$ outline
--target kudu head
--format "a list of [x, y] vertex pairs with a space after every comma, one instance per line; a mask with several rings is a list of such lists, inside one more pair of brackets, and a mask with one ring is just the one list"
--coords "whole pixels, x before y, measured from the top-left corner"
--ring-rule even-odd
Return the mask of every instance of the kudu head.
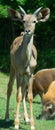
[[8, 12], [10, 16], [14, 19], [14, 18], [18, 18], [19, 20], [23, 22], [24, 28], [24, 34], [29, 35], [34, 33], [36, 23], [40, 22], [39, 21], [43, 22], [47, 21], [50, 15], [50, 9], [48, 8], [43, 9], [42, 7], [38, 8], [33, 14], [27, 14], [24, 9], [20, 6], [19, 7], [21, 12], [19, 14], [19, 12], [12, 9], [13, 8], [8, 8]]
[[44, 94], [43, 95], [42, 99], [43, 97], [42, 102], [42, 107], [43, 105], [42, 109], [43, 107], [42, 112], [40, 118], [43, 119], [47, 120], [50, 119], [55, 119], [55, 81], [53, 81], [50, 85], [47, 92]]

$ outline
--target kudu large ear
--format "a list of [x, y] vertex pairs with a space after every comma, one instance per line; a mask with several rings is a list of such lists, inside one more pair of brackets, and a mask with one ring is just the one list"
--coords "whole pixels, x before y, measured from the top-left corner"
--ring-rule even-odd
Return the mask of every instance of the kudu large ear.
[[50, 13], [50, 9], [48, 8], [44, 8], [46, 9], [42, 9], [37, 16], [37, 20], [43, 22], [47, 21], [49, 19]]
[[20, 13], [17, 11], [9, 7], [8, 9], [8, 13], [10, 17], [14, 20], [18, 19], [19, 20], [21, 21], [24, 16], [25, 14], [26, 16], [26, 13], [22, 7], [20, 6], [19, 6], [21, 13]]
[[18, 18], [20, 20], [21, 20], [21, 16], [19, 12], [9, 7], [8, 9], [8, 13], [9, 17], [10, 17], [14, 20], [16, 20]]

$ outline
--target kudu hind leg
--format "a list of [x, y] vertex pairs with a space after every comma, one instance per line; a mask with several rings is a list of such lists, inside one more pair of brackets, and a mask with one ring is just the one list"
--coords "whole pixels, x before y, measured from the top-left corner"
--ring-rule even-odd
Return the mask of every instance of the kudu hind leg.
[[28, 98], [30, 105], [30, 124], [31, 130], [35, 130], [34, 124], [33, 113], [33, 108], [32, 104], [33, 100], [33, 94], [32, 90], [33, 78], [30, 78], [29, 83], [28, 94]]
[[28, 87], [27, 83], [28, 85], [28, 77], [26, 75], [23, 77], [23, 81], [22, 94], [23, 105], [24, 111], [24, 119], [26, 124], [28, 124], [30, 121], [28, 117], [27, 109], [26, 102], [26, 92]]
[[10, 77], [7, 90], [7, 98], [6, 109], [5, 120], [8, 121], [9, 121], [9, 103], [12, 90], [13, 82], [14, 84], [15, 75], [15, 71], [12, 66], [10, 69]]
[[25, 98], [25, 96], [23, 97], [23, 101], [24, 113], [24, 119], [26, 124], [28, 124], [30, 120], [29, 121], [27, 110]]

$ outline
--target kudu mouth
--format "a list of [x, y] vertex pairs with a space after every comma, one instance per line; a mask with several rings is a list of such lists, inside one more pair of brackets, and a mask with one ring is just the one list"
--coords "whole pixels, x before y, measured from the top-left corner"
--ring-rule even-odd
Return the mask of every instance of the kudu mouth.
[[54, 120], [55, 118], [55, 112], [51, 113], [52, 114], [47, 113], [43, 114], [43, 113], [39, 115], [39, 119], [46, 120]]

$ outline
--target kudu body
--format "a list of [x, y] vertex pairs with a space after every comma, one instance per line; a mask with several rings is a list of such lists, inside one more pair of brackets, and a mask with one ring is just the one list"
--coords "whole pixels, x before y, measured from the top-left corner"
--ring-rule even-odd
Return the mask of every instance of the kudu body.
[[[50, 119], [50, 115], [52, 119], [54, 115], [53, 116], [53, 111], [51, 114], [48, 108], [47, 110], [48, 106], [51, 106], [51, 102], [52, 98], [53, 97], [49, 96], [54, 94], [52, 93], [53, 91], [55, 95], [55, 90], [54, 92], [55, 88], [54, 86], [55, 84], [54, 80], [55, 82], [55, 68], [51, 68], [49, 69], [43, 69], [39, 71], [34, 75], [33, 76], [34, 80], [33, 81], [33, 88], [32, 86], [33, 90], [33, 96], [34, 98], [37, 94], [41, 97], [42, 105], [42, 112], [40, 116], [38, 117], [41, 118], [45, 118], [45, 115], [47, 120], [48, 116]], [[52, 110], [53, 108], [48, 107]], [[48, 103], [49, 98], [50, 100]], [[49, 86], [51, 88], [49, 89]], [[50, 90], [51, 90], [52, 91], [48, 91]], [[55, 105], [54, 103], [53, 106]], [[43, 102], [44, 100], [44, 104]], [[45, 111], [44, 109], [45, 107]], [[51, 115], [52, 113], [52, 117]], [[54, 98], [53, 99], [54, 101]]]
[[55, 80], [55, 68], [52, 68], [48, 69], [43, 69], [39, 71], [34, 75], [33, 76], [34, 80], [33, 81], [33, 97], [34, 97], [38, 94], [39, 94], [42, 100], [43, 94], [45, 94], [48, 90], [49, 86], [51, 82]]
[[32, 14], [26, 14], [26, 13], [22, 7], [19, 7], [21, 11], [21, 13], [18, 12], [10, 8], [9, 8], [8, 12], [9, 11], [10, 16], [14, 17], [12, 18], [17, 18], [17, 16], [19, 20], [23, 22], [24, 26], [24, 32], [23, 36], [20, 36], [15, 39], [11, 46], [10, 54], [11, 56], [11, 62], [10, 75], [10, 79], [8, 84], [7, 95], [7, 102], [6, 111], [6, 115], [5, 117], [7, 121], [9, 118], [9, 104], [10, 96], [12, 91], [12, 87], [14, 80], [14, 79], [16, 75], [17, 85], [17, 106], [16, 110], [15, 125], [15, 129], [19, 129], [19, 117], [18, 119], [19, 112], [19, 108], [21, 99], [23, 99], [24, 108], [25, 114], [24, 112], [25, 118], [25, 120], [28, 121], [28, 117], [26, 109], [25, 98], [25, 90], [27, 89], [26, 86], [28, 86], [28, 99], [30, 103], [30, 122], [31, 130], [32, 130], [36, 129], [34, 127], [34, 122], [32, 108], [32, 99], [33, 101], [32, 87], [33, 77], [32, 79], [33, 68], [35, 68], [36, 64], [36, 52], [35, 54], [36, 50], [35, 47], [33, 45], [33, 36], [36, 22], [41, 21], [45, 21], [49, 18], [50, 10], [47, 8], [42, 10], [42, 8], [37, 9], [32, 16]]

